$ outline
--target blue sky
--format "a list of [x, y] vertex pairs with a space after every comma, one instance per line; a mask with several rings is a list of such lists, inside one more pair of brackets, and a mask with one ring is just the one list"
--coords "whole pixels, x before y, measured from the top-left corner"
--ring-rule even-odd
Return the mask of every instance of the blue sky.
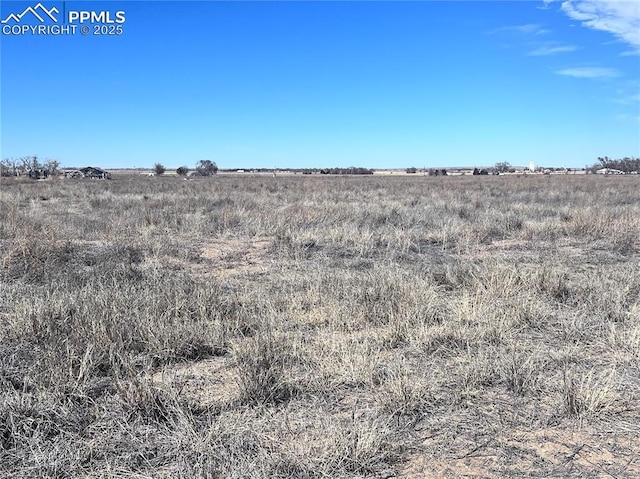
[[[578, 1], [317, 2], [119, 1], [64, 2], [40, 0], [45, 9], [58, 8], [61, 25], [70, 11], [91, 11], [126, 12], [121, 35], [40, 35], [7, 33], [1, 35], [0, 158], [34, 156], [56, 159], [66, 166], [96, 165], [108, 168], [194, 165], [201, 159], [213, 159], [221, 168], [362, 166], [376, 168], [488, 166], [500, 161], [521, 165], [583, 167], [600, 157], [640, 156], [640, 2], [590, 0]], [[33, 2], [1, 2], [1, 19], [37, 4]], [[19, 25], [41, 23], [28, 13]], [[2, 26], [18, 25], [14, 18]]]

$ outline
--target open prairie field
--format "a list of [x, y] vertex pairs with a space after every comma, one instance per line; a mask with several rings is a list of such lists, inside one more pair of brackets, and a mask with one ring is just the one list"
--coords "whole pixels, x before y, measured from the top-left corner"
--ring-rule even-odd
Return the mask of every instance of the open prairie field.
[[587, 176], [537, 177], [258, 177], [231, 175], [208, 179], [115, 176], [111, 181], [61, 180], [0, 182], [0, 477], [189, 478], [524, 478], [640, 478], [640, 177]]

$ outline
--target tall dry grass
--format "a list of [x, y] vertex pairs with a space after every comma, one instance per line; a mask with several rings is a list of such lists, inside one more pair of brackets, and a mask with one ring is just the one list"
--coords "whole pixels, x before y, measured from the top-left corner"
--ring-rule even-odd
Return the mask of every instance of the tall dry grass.
[[640, 474], [640, 416], [640, 197], [636, 177], [443, 177], [256, 177], [239, 175], [189, 181], [172, 178], [117, 177], [107, 182], [59, 180], [0, 183], [0, 477], [459, 477], [465, 474], [483, 477], [635, 477]]

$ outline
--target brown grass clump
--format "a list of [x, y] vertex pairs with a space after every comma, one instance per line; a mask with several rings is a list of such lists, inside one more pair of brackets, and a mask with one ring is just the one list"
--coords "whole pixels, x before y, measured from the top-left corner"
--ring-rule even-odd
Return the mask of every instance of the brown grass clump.
[[640, 186], [636, 177], [297, 177], [223, 176], [211, 179], [118, 177], [108, 182], [47, 181], [21, 182], [0, 181], [0, 477], [353, 478], [426, 477], [640, 477], [640, 460]]

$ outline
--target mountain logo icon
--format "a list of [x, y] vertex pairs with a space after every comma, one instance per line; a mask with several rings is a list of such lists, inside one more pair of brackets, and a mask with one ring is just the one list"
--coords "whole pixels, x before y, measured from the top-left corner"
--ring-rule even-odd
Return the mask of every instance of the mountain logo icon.
[[55, 7], [48, 9], [43, 6], [42, 3], [39, 3], [33, 7], [29, 6], [21, 13], [17, 14], [13, 13], [9, 14], [6, 18], [0, 21], [0, 23], [5, 24], [13, 21], [16, 23], [20, 23], [25, 15], [30, 13], [42, 23], [44, 23], [46, 17], [57, 23], [58, 21], [54, 14], [58, 14], [59, 10]]

